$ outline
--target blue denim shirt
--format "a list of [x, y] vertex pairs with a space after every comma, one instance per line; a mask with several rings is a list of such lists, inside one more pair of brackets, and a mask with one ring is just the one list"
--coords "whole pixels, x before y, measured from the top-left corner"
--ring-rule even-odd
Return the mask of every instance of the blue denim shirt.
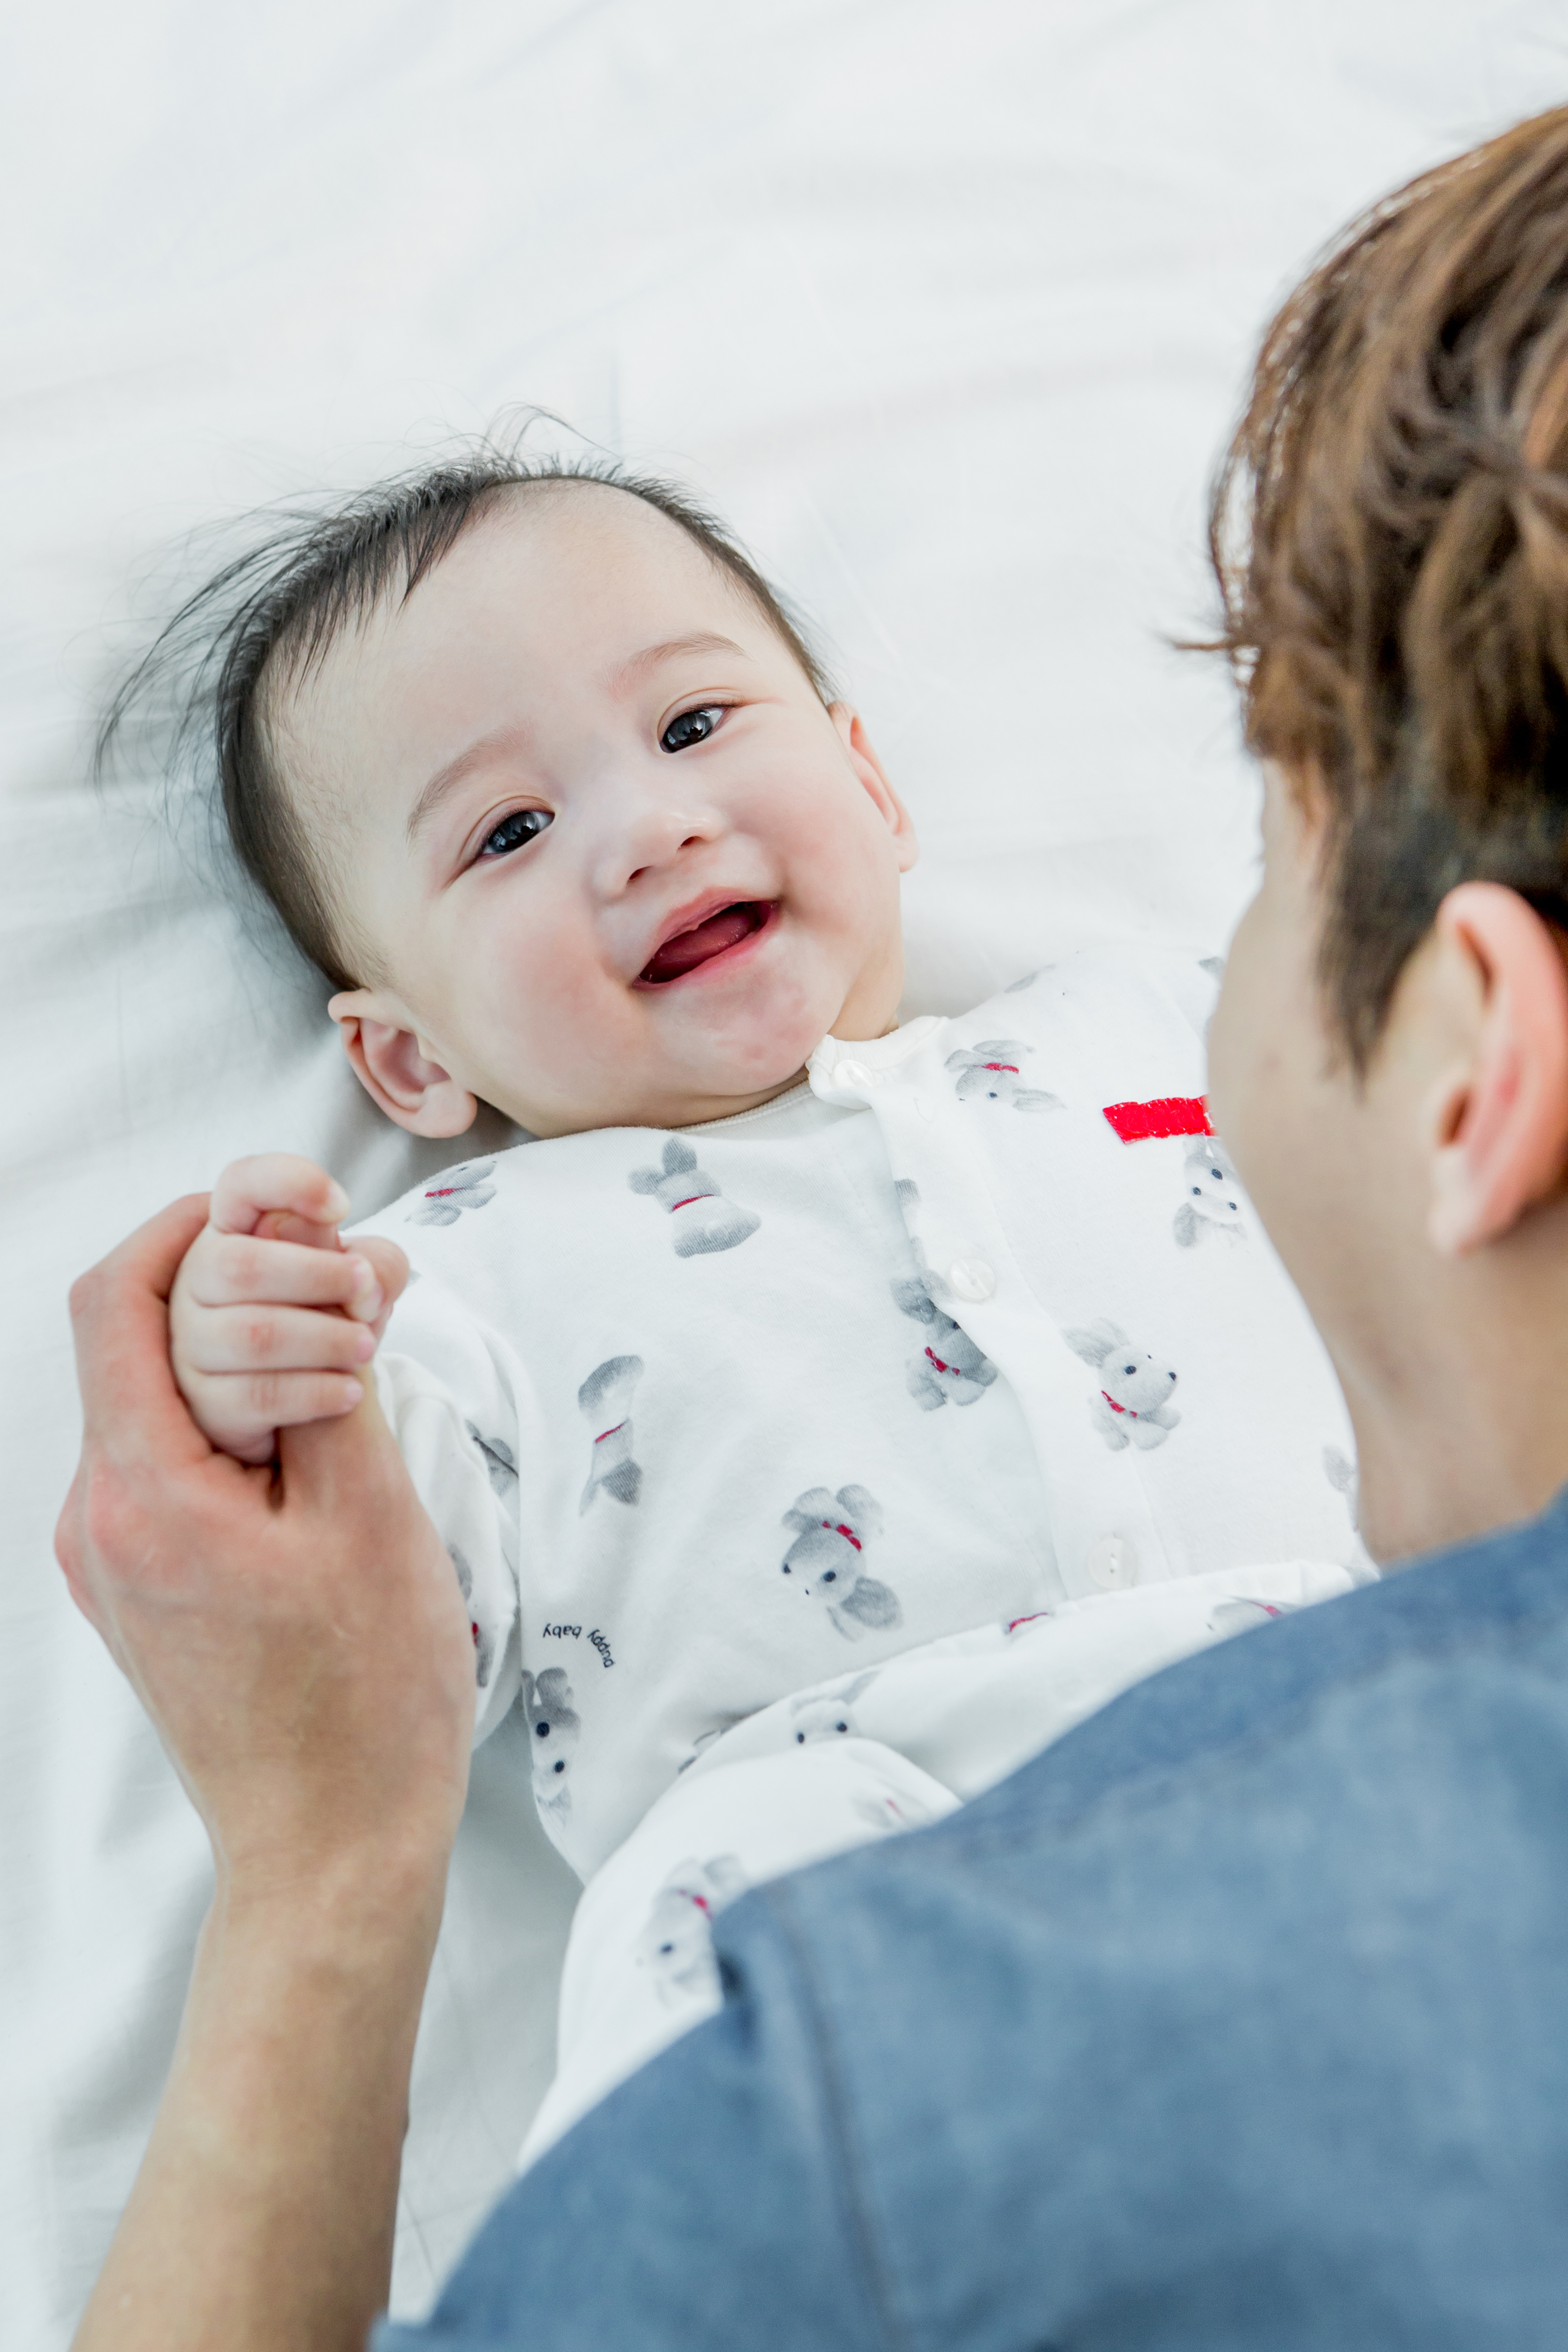
[[591, 2114], [496, 2207], [422, 2328], [382, 2327], [377, 2352], [1108, 2352], [1560, 2347], [1568, 2343], [1568, 1498], [1542, 1517], [1180, 1664], [1133, 1691], [945, 1823], [755, 1890], [719, 1921], [727, 2005]]

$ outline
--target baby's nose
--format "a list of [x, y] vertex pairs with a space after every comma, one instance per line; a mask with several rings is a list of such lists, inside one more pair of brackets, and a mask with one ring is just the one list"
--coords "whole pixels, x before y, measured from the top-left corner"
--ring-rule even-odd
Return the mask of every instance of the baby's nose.
[[645, 875], [667, 869], [687, 854], [720, 839], [725, 829], [721, 814], [691, 791], [658, 791], [632, 778], [605, 788], [598, 811], [593, 865], [595, 883], [604, 896], [617, 898]]

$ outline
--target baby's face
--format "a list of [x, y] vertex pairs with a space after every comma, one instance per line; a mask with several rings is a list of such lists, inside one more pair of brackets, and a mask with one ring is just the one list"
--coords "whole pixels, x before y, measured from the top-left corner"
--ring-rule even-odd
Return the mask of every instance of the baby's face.
[[408, 598], [342, 636], [272, 719], [278, 751], [353, 935], [375, 958], [376, 982], [332, 1000], [360, 1076], [393, 1118], [424, 1135], [460, 1133], [479, 1097], [542, 1136], [621, 1123], [674, 1126], [739, 1111], [789, 1085], [825, 1033], [871, 1037], [892, 1021], [902, 982], [898, 879], [916, 854], [910, 827], [853, 714], [825, 709], [784, 643], [677, 525], [633, 497], [599, 485], [527, 492], [474, 525]]

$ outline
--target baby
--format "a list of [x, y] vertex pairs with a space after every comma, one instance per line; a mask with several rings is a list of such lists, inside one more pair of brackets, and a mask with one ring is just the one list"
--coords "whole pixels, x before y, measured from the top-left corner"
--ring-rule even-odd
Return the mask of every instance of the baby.
[[219, 751], [226, 809], [239, 854], [333, 986], [330, 1009], [359, 1081], [414, 1136], [457, 1139], [488, 1103], [534, 1139], [458, 1165], [359, 1230], [403, 1244], [413, 1271], [389, 1322], [372, 1257], [336, 1231], [348, 1204], [323, 1171], [279, 1157], [227, 1171], [171, 1300], [175, 1374], [213, 1443], [265, 1462], [279, 1428], [352, 1409], [369, 1362], [419, 1492], [449, 1549], [474, 1623], [479, 1738], [521, 1696], [545, 1829], [586, 1882], [562, 1993], [561, 2073], [527, 2152], [718, 1998], [705, 1923], [743, 1885], [889, 1830], [938, 1818], [1141, 1676], [1194, 1648], [1357, 1580], [1343, 1412], [1316, 1338], [1241, 1195], [1201, 1099], [1212, 968], [1151, 951], [1071, 958], [963, 1017], [900, 1025], [900, 878], [917, 854], [910, 823], [868, 738], [764, 583], [718, 527], [660, 485], [493, 467], [401, 485], [314, 529], [260, 578], [220, 644]]

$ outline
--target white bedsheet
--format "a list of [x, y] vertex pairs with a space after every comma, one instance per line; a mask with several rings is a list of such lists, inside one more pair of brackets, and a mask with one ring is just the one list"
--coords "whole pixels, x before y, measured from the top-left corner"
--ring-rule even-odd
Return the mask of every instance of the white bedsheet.
[[[0, 689], [0, 943], [7, 1080], [0, 1122], [0, 1427], [5, 1549], [0, 1602], [0, 2334], [31, 2352], [65, 2342], [134, 2168], [167, 2056], [205, 1885], [201, 1835], [133, 1701], [63, 1598], [48, 1540], [77, 1442], [64, 1294], [69, 1276], [171, 1194], [205, 1184], [234, 1151], [279, 1142], [328, 1158], [367, 1210], [414, 1178], [412, 1149], [374, 1128], [321, 1030], [318, 991], [238, 930], [195, 855], [160, 832], [156, 783], [134, 778], [107, 804], [84, 787], [91, 707], [142, 623], [205, 564], [183, 534], [268, 498], [358, 481], [518, 401], [542, 404], [632, 460], [677, 472], [716, 501], [817, 622], [921, 826], [928, 856], [910, 887], [911, 1009], [955, 1009], [1064, 943], [1140, 929], [1218, 948], [1246, 885], [1252, 802], [1222, 679], [1163, 642], [1204, 618], [1201, 489], [1268, 305], [1348, 209], [1436, 155], [1568, 90], [1568, 37], [1549, 0], [479, 0], [442, 11], [398, 0], [258, 0], [243, 10], [175, 0], [64, 2], [9, 18], [0, 157], [8, 246], [0, 500], [6, 529]], [[395, 2280], [402, 2308], [423, 2302], [502, 2179], [549, 2068], [552, 1990], [571, 1898], [502, 1733], [479, 1759], [419, 2053]]]

